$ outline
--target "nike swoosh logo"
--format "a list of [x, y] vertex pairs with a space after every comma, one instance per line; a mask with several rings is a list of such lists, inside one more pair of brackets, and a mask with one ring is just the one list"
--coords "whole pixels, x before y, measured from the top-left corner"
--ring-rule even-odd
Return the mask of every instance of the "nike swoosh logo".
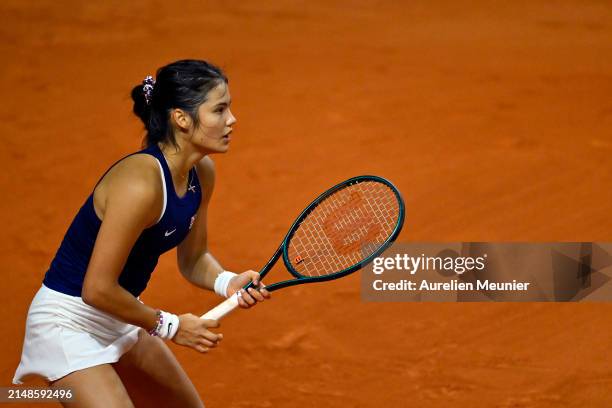
[[165, 233], [165, 237], [167, 237], [174, 233], [176, 230], [176, 228], [171, 231], [166, 231]]
[[172, 326], [172, 323], [169, 323], [168, 328], [168, 336], [171, 332]]

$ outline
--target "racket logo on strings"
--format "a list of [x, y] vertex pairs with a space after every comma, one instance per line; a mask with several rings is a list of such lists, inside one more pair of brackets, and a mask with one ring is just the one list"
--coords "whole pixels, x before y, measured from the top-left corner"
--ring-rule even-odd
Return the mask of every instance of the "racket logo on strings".
[[326, 217], [323, 223], [323, 229], [330, 240], [334, 249], [338, 254], [345, 255], [361, 250], [364, 245], [374, 241], [381, 231], [380, 225], [375, 222], [375, 217], [367, 207], [362, 194], [354, 190], [350, 195], [349, 199], [333, 212]]

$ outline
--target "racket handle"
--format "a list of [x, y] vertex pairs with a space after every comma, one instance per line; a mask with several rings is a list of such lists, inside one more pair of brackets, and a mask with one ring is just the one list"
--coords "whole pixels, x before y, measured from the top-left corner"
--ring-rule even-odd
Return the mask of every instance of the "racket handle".
[[219, 320], [239, 306], [237, 293], [235, 293], [217, 306], [201, 316], [202, 319], [206, 319]]

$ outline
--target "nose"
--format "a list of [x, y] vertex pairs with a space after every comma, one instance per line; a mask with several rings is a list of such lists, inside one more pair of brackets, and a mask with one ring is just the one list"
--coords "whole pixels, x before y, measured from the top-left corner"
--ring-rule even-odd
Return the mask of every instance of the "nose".
[[228, 125], [226, 126], [231, 126], [237, 122], [237, 120], [231, 111], [230, 109], [229, 114], [229, 116], [226, 124]]

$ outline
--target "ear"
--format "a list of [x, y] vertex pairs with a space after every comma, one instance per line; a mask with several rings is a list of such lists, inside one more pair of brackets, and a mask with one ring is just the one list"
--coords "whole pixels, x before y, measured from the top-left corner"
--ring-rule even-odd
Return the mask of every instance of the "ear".
[[190, 128], [192, 124], [192, 120], [188, 113], [180, 109], [177, 108], [172, 110], [170, 114], [173, 121], [181, 130], [186, 131]]

